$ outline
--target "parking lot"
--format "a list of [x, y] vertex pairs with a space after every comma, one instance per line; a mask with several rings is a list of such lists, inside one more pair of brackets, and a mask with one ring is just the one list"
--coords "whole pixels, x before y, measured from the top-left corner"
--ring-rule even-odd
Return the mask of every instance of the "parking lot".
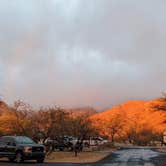
[[140, 147], [138, 148], [126, 148], [128, 147], [121, 149], [114, 152], [111, 155], [100, 161], [95, 163], [74, 164], [70, 163], [48, 163], [38, 164], [35, 162], [26, 162], [21, 164], [11, 163], [7, 161], [2, 160], [0, 161], [0, 165], [7, 166], [11, 166], [11, 165], [15, 166], [19, 165], [20, 166], [33, 166], [31, 165], [40, 166], [165, 166], [166, 164], [166, 154], [164, 153], [160, 153], [156, 151], [149, 148]]

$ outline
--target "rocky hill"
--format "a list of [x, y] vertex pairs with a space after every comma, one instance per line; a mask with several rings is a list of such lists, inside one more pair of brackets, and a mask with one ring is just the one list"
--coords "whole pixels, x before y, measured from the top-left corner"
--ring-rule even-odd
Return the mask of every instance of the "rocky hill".
[[100, 130], [101, 134], [106, 135], [110, 137], [112, 134], [116, 137], [120, 136], [121, 137], [129, 137], [134, 135], [141, 135], [143, 132], [145, 136], [148, 132], [155, 135], [155, 133], [162, 133], [165, 129], [166, 131], [166, 110], [161, 108], [166, 108], [166, 103], [159, 99], [155, 99], [157, 100], [147, 101], [138, 101], [140, 100], [128, 101], [126, 102], [116, 106], [103, 112], [99, 113], [96, 114], [91, 117], [95, 126]]

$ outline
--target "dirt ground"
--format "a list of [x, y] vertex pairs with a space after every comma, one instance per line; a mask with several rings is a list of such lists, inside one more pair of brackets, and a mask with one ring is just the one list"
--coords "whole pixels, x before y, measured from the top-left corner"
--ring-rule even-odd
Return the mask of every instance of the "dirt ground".
[[74, 152], [53, 152], [52, 154], [47, 157], [45, 161], [48, 162], [61, 163], [59, 162], [66, 163], [87, 163], [96, 162], [108, 156], [109, 154], [110, 156], [110, 152], [84, 152], [78, 153], [78, 155], [76, 158]]

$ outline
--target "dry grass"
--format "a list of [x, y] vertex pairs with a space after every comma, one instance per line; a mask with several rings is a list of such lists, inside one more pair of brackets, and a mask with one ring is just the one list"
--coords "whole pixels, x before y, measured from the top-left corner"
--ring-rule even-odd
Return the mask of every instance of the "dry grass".
[[105, 152], [84, 152], [78, 153], [78, 155], [79, 156], [75, 157], [74, 152], [54, 152], [46, 158], [46, 162], [55, 162], [72, 163], [89, 163], [98, 161], [104, 158], [110, 154], [111, 153]]

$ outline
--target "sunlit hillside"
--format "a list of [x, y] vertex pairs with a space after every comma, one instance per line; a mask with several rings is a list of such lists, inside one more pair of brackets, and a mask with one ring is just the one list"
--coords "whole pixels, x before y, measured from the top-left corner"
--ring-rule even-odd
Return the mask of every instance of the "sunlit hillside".
[[156, 137], [153, 139], [161, 139], [160, 137], [162, 132], [166, 129], [166, 112], [163, 108], [165, 103], [160, 99], [155, 99], [157, 100], [149, 101], [129, 101], [114, 107], [104, 112], [99, 113], [92, 116], [93, 122], [94, 124], [99, 130], [102, 135], [107, 135], [113, 141], [116, 139], [127, 140], [130, 142], [135, 142], [150, 139], [153, 137]]

